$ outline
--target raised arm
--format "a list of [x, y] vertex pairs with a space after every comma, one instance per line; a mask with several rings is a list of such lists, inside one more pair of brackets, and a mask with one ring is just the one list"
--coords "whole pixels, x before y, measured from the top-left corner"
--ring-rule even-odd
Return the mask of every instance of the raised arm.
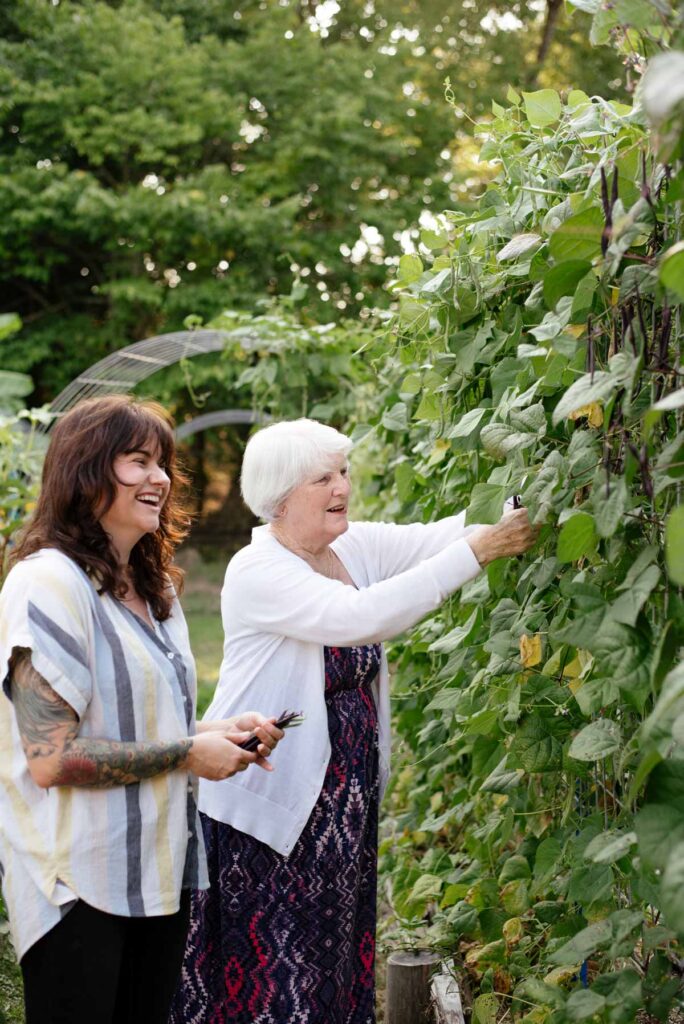
[[[11, 695], [23, 747], [32, 779], [42, 788], [54, 786], [75, 786], [93, 788], [107, 788], [135, 783], [176, 769], [184, 769], [205, 778], [215, 780], [226, 778], [256, 762], [263, 763], [263, 756], [241, 749], [223, 733], [213, 730], [171, 741], [125, 742], [78, 736], [79, 720], [73, 708], [57, 694], [32, 665], [30, 649], [21, 648], [14, 651], [10, 667]], [[238, 741], [242, 734], [237, 732], [232, 735]]]

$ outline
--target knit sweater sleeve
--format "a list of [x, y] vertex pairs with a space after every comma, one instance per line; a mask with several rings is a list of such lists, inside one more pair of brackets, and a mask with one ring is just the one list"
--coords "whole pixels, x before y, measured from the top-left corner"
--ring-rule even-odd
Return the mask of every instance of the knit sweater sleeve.
[[229, 565], [222, 597], [223, 618], [227, 628], [276, 634], [308, 642], [344, 646], [383, 641], [403, 632], [441, 604], [447, 597], [479, 573], [480, 567], [466, 540], [462, 538], [449, 542], [442, 550], [409, 569], [359, 590], [316, 573], [301, 559], [266, 543], [258, 550], [244, 549]]

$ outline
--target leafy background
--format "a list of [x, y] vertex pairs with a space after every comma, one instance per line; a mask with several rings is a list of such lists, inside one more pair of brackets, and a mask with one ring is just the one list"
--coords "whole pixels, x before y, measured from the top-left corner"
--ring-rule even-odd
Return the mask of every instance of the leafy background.
[[[182, 417], [200, 404], [239, 399], [276, 415], [312, 414], [355, 429], [357, 515], [429, 520], [467, 507], [472, 522], [495, 522], [508, 495], [519, 494], [543, 532], [535, 550], [523, 559], [497, 563], [392, 649], [397, 765], [386, 808], [381, 864], [385, 946], [432, 945], [454, 959], [476, 1023], [665, 1020], [681, 1005], [684, 845], [683, 551], [681, 329], [684, 265], [681, 235], [683, 45], [681, 16], [666, 2], [583, 0], [563, 15], [577, 35], [547, 75], [572, 73], [585, 89], [554, 89], [552, 80], [535, 80], [534, 51], [512, 33], [489, 50], [472, 45], [484, 84], [466, 92], [463, 63], [452, 57], [427, 71], [404, 36], [397, 45], [422, 87], [414, 144], [393, 128], [362, 159], [390, 150], [408, 169], [398, 197], [373, 198], [400, 170], [390, 162], [376, 182], [367, 169], [357, 190], [375, 216], [396, 216], [382, 237], [408, 229], [403, 257], [369, 250], [357, 266], [330, 225], [358, 226], [349, 194], [337, 212], [317, 207], [343, 195], [334, 180], [308, 194], [301, 181], [252, 218], [266, 175], [300, 163], [270, 148], [270, 111], [266, 135], [235, 143], [216, 173], [241, 214], [211, 221], [203, 158], [211, 133], [190, 100], [197, 81], [180, 89], [176, 137], [145, 157], [145, 144], [163, 130], [146, 110], [127, 163], [118, 142], [132, 134], [124, 96], [118, 132], [109, 132], [93, 95], [88, 132], [78, 128], [79, 90], [102, 88], [96, 75], [74, 83], [67, 73], [92, 31], [107, 40], [124, 14], [137, 25], [131, 36], [151, 48], [154, 31], [170, 33], [168, 50], [214, 47], [214, 58], [260, 62], [292, 31], [301, 67], [312, 53], [332, 74], [326, 112], [343, 87], [332, 71], [336, 54], [366, 62], [397, 24], [378, 6], [371, 19], [350, 3], [325, 38], [310, 40], [309, 7], [246, 5], [220, 24], [178, 4], [62, 4], [56, 16], [30, 1], [9, 7], [5, 72], [23, 100], [6, 105], [8, 124], [21, 123], [22, 146], [4, 149], [10, 185], [20, 199], [4, 224], [6, 251], [25, 253], [6, 278], [32, 298], [2, 321], [7, 416], [1, 431], [3, 532], [6, 541], [30, 510], [40, 452], [15, 431], [30, 384], [17, 372], [35, 373], [38, 401], [107, 347], [178, 324], [188, 312], [225, 328], [251, 323], [260, 344], [229, 347], [224, 360], [177, 367], [158, 379], [158, 393]], [[419, 125], [476, 167], [481, 190], [475, 202], [444, 176], [430, 193], [430, 222], [408, 201], [425, 191], [427, 141]], [[386, 314], [317, 326], [314, 319], [364, 280], [369, 291], [384, 278], [391, 267]], [[41, 80], [61, 109], [73, 94], [73, 121], [39, 120], [31, 86], [54, 29], [63, 33]], [[101, 266], [95, 291], [78, 281], [81, 251], [69, 241], [64, 259], [41, 211], [91, 241], [87, 267]], [[173, 287], [163, 269], [183, 269], [164, 249], [180, 240], [181, 223], [209, 253]], [[352, 172], [322, 126], [314, 166]], [[48, 150], [29, 149], [40, 130], [55, 132], [55, 168], [33, 166]], [[324, 288], [310, 289], [300, 271], [325, 251]], [[241, 238], [237, 267], [215, 272], [229, 236]], [[600, 88], [623, 62], [635, 91]], [[285, 237], [299, 244], [291, 265], [273, 263]], [[464, 95], [479, 119], [467, 138], [462, 130]], [[451, 75], [445, 108], [428, 88]], [[422, 32], [433, 59], [441, 45], [434, 25]], [[65, 359], [46, 364], [46, 350], [56, 344]], [[301, 79], [292, 94], [308, 117]], [[99, 62], [120, 59], [100, 43]], [[207, 62], [179, 66], [206, 76]], [[220, 98], [215, 132], [226, 130]], [[510, 73], [516, 45], [523, 64]], [[494, 81], [498, 101], [485, 102]], [[44, 266], [34, 262], [44, 240]]]

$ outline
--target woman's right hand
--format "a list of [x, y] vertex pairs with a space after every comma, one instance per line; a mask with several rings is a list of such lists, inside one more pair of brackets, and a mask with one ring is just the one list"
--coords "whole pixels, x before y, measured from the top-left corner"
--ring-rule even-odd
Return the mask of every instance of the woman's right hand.
[[530, 524], [527, 509], [522, 508], [506, 512], [497, 524], [479, 527], [467, 536], [466, 539], [479, 563], [482, 567], [499, 558], [522, 554], [533, 546], [539, 535], [540, 527]]
[[199, 777], [214, 781], [228, 778], [260, 760], [258, 753], [244, 750], [231, 741], [225, 733], [217, 730], [209, 730], [196, 734], [192, 739], [192, 745], [187, 756], [185, 768]]

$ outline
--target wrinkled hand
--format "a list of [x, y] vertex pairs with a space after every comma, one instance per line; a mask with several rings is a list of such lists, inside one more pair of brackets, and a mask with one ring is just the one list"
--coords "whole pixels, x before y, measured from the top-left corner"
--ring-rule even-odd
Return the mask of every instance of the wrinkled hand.
[[475, 530], [466, 539], [482, 568], [498, 558], [522, 554], [533, 546], [537, 539], [541, 528], [530, 523], [527, 509], [521, 508], [505, 513], [497, 524], [490, 526], [482, 526]]
[[257, 763], [260, 759], [256, 753], [243, 750], [236, 745], [235, 736], [240, 737], [237, 742], [241, 741], [242, 733], [233, 730], [232, 739], [224, 732], [212, 729], [201, 732], [194, 736], [185, 764], [187, 769], [199, 777], [214, 781], [225, 779], [248, 768], [250, 764]]

